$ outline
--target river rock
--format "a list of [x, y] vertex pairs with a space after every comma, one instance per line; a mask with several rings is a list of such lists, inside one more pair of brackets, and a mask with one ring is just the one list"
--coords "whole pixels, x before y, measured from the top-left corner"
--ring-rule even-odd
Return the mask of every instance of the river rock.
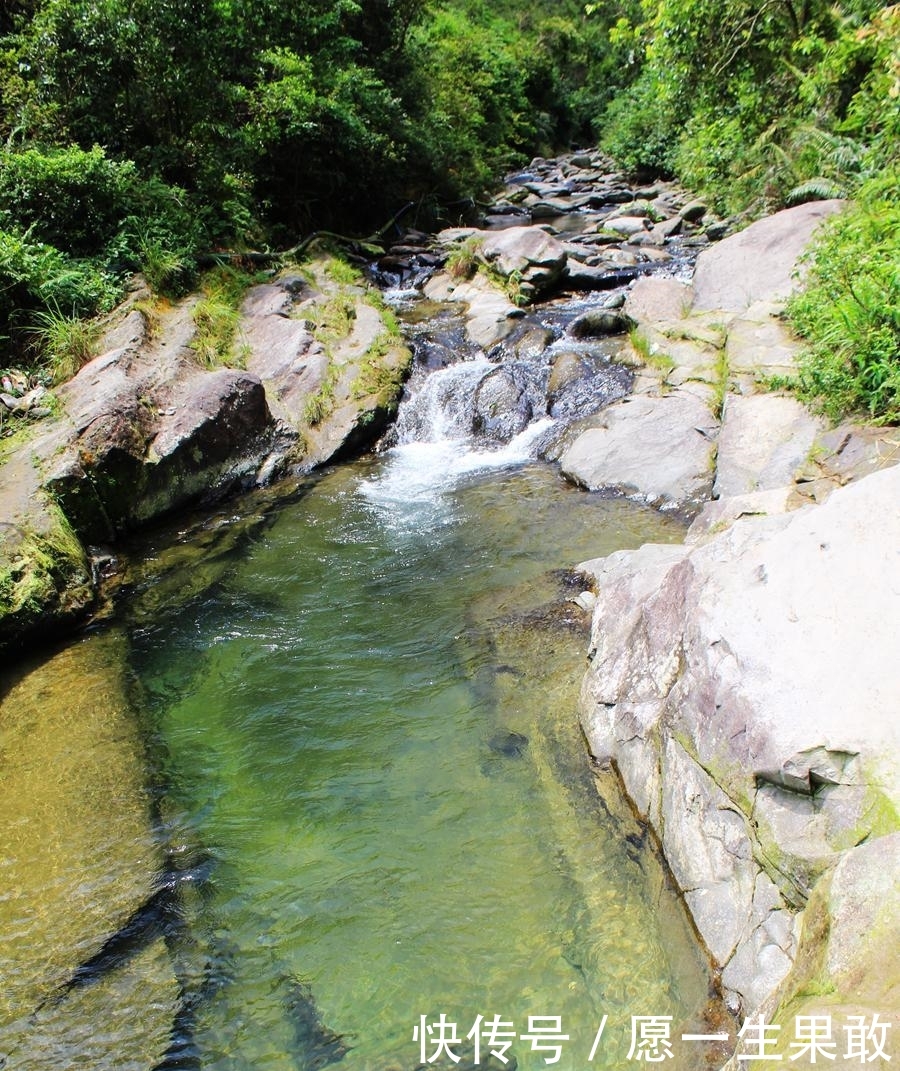
[[473, 429], [476, 433], [506, 443], [527, 426], [532, 416], [532, 407], [511, 374], [503, 368], [499, 368], [485, 376], [474, 394]]
[[680, 218], [687, 222], [698, 222], [705, 216], [708, 210], [706, 204], [698, 200], [692, 200], [680, 210]]
[[614, 218], [607, 218], [602, 225], [603, 229], [610, 231], [622, 236], [629, 237], [649, 230], [651, 225], [648, 219], [644, 216], [619, 216]]
[[[112, 979], [78, 991], [64, 989], [78, 967], [90, 959], [152, 895], [165, 863], [150, 818], [151, 801], [144, 780], [144, 748], [128, 700], [124, 642], [120, 636], [107, 632], [70, 646], [43, 663], [7, 679], [0, 715], [4, 743], [0, 756], [0, 823], [4, 831], [3, 894], [0, 898], [0, 978], [0, 1056], [11, 1053], [9, 1067], [156, 1067], [166, 1051], [178, 1001], [178, 988], [164, 942], [159, 943], [123, 991]], [[116, 1039], [105, 1036], [105, 1028], [116, 1021], [122, 1030]], [[139, 989], [140, 1016], [129, 1002]], [[103, 1049], [106, 1061], [91, 1058]]]
[[627, 395], [632, 386], [633, 378], [629, 370], [618, 363], [608, 360], [600, 353], [575, 353], [563, 351], [555, 358], [547, 384], [547, 402], [549, 414], [554, 418], [568, 421], [580, 417], [585, 417], [613, 401]]
[[750, 225], [744, 230], [703, 251], [698, 258], [693, 281], [695, 311], [717, 309], [739, 314], [758, 300], [782, 300], [789, 295], [795, 284], [794, 272], [799, 258], [822, 221], [842, 208], [844, 204], [840, 199], [808, 203], [784, 210]]
[[522, 317], [522, 310], [512, 303], [507, 295], [480, 273], [476, 274], [471, 280], [456, 283], [444, 272], [430, 280], [425, 289], [425, 295], [435, 300], [450, 300], [465, 303], [467, 307], [466, 318], [466, 334], [471, 341], [486, 351], [506, 337], [512, 328], [514, 321]]
[[570, 337], [576, 339], [596, 338], [611, 335], [624, 333], [633, 325], [629, 317], [622, 312], [616, 311], [601, 307], [582, 314], [570, 323], [567, 332]]
[[691, 287], [679, 281], [669, 278], [647, 276], [636, 280], [625, 300], [624, 311], [627, 316], [638, 325], [660, 321], [679, 321], [690, 306], [692, 298]]
[[585, 564], [599, 591], [593, 626], [590, 668], [582, 694], [582, 721], [593, 753], [600, 761], [614, 761], [637, 808], [657, 828], [699, 930], [720, 965], [732, 1005], [748, 1013], [760, 1006], [786, 974], [794, 957], [795, 917], [822, 876], [850, 846], [894, 832], [900, 792], [900, 726], [893, 715], [900, 703], [900, 681], [877, 636], [894, 636], [900, 629], [900, 595], [889, 579], [899, 574], [900, 514], [884, 506], [900, 499], [900, 470], [895, 466], [834, 492], [826, 503], [778, 516], [748, 517], [693, 546], [647, 547]]
[[691, 514], [709, 497], [712, 488], [717, 424], [708, 406], [693, 393], [678, 390], [664, 396], [639, 395], [613, 403], [591, 419], [591, 426], [580, 434], [561, 458], [561, 471], [565, 477], [590, 490], [617, 490], [665, 508]]
[[807, 458], [819, 432], [823, 429], [823, 423], [794, 398], [775, 394], [757, 394], [748, 396], [729, 394], [725, 400], [721, 430], [719, 435], [714, 497], [726, 497], [773, 489], [792, 484]]
[[478, 256], [506, 277], [517, 275], [522, 281], [529, 284], [539, 291], [547, 290], [561, 277], [566, 263], [566, 252], [561, 242], [541, 229], [533, 227], [512, 227], [496, 233], [485, 232], [485, 238], [479, 249]]
[[562, 351], [554, 355], [547, 384], [548, 399], [553, 400], [571, 383], [583, 377], [587, 370], [582, 355], [576, 352]]
[[269, 452], [275, 431], [261, 381], [248, 373], [228, 368], [205, 372], [194, 369], [194, 375], [174, 381], [166, 395], [167, 407], [157, 409], [132, 396], [138, 384], [130, 380], [121, 392], [116, 377], [108, 384], [115, 393], [113, 404], [105, 393], [97, 398], [96, 418], [78, 440], [51, 463], [45, 482], [81, 537], [92, 542], [104, 542], [172, 509], [221, 494], [240, 483], [252, 481], [262, 458]]

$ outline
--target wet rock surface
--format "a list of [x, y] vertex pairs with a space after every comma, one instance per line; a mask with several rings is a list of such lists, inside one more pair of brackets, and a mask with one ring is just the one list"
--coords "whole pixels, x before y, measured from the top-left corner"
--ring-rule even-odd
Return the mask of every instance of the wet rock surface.
[[[86, 986], [75, 984], [81, 968], [153, 897], [164, 863], [151, 823], [149, 796], [144, 783], [144, 752], [128, 701], [121, 636], [109, 634], [90, 644], [70, 646], [44, 663], [7, 680], [0, 712], [0, 819], [4, 830], [3, 895], [0, 899], [0, 927], [6, 939], [0, 943], [0, 1062], [11, 1068], [45, 1068], [71, 1066], [153, 1068], [165, 1053], [180, 993], [162, 936], [124, 956]], [[135, 998], [146, 1011], [139, 1023], [123, 1013]]]
[[[314, 262], [309, 280], [290, 273], [249, 290], [243, 305], [240, 329], [247, 367], [207, 367], [197, 353], [196, 296], [151, 313], [148, 292], [138, 289], [108, 325], [98, 355], [55, 392], [58, 414], [4, 443], [0, 503], [0, 643], [66, 625], [95, 603], [97, 586], [84, 549], [91, 544], [107, 544], [166, 514], [263, 484], [289, 471], [302, 472], [370, 443], [382, 432], [395, 406], [410, 355], [399, 338], [391, 335], [363, 286], [339, 286], [329, 277], [327, 261]], [[320, 340], [315, 323], [329, 304], [342, 307], [347, 331]]]

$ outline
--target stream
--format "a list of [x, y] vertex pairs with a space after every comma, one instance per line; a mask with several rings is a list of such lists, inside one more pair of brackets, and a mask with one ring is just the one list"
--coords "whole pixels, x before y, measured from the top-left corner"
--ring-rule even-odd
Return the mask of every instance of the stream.
[[[312, 477], [216, 554], [213, 536], [242, 522], [221, 508], [189, 532], [174, 527], [142, 551], [167, 561], [114, 622], [75, 642], [79, 659], [113, 644], [125, 664], [131, 721], [115, 737], [137, 733], [148, 809], [167, 859], [182, 868], [161, 932], [178, 986], [177, 1012], [159, 1069], [281, 1071], [410, 1071], [418, 1065], [579, 1069], [628, 1066], [634, 1059], [631, 1016], [670, 1017], [675, 1069], [697, 1066], [676, 1038], [705, 1025], [711, 986], [708, 970], [651, 842], [607, 781], [599, 792], [576, 718], [590, 616], [571, 600], [582, 590], [567, 571], [578, 561], [649, 541], [680, 541], [681, 524], [634, 502], [577, 492], [540, 458], [564, 422], [627, 390], [627, 373], [610, 362], [607, 342], [577, 346], [564, 325], [605, 294], [563, 301], [524, 322], [498, 361], [461, 344], [459, 319], [425, 309], [417, 296], [401, 288], [394, 296], [419, 357], [396, 426], [381, 452]], [[28, 993], [28, 949], [14, 951], [0, 1023], [0, 1067], [142, 1067], [117, 1056], [150, 1008], [128, 1003], [87, 1063], [64, 1055], [58, 1023], [98, 1012], [78, 1010], [74, 985], [26, 1024], [15, 993]], [[554, 406], [548, 393], [554, 353], [562, 350], [592, 367], [593, 397]], [[499, 368], [517, 386], [511, 420], [490, 427], [478, 413], [480, 390]], [[12, 942], [33, 942], [33, 903], [8, 894], [0, 899], [1, 932]], [[536, 328], [549, 342], [531, 362], [515, 344]], [[84, 878], [87, 894], [117, 877], [93, 871]], [[62, 704], [84, 687], [75, 675], [52, 701]], [[0, 743], [15, 750], [17, 727], [4, 726]]]

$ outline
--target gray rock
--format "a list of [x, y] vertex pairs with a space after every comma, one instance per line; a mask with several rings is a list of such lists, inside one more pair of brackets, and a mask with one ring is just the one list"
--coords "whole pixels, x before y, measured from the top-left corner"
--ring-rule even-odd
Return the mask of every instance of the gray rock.
[[711, 492], [717, 423], [705, 403], [692, 394], [679, 390], [663, 397], [637, 396], [612, 404], [591, 420], [593, 426], [581, 433], [561, 458], [561, 469], [564, 476], [589, 490], [615, 489], [668, 509], [694, 513]]
[[585, 365], [581, 355], [574, 352], [563, 351], [556, 354], [553, 360], [547, 386], [547, 394], [550, 399], [554, 399], [566, 386], [582, 377], [585, 373]]
[[566, 263], [566, 252], [561, 242], [537, 227], [513, 227], [499, 232], [487, 232], [477, 255], [507, 278], [515, 274], [539, 290], [545, 289], [557, 281], [562, 274]]
[[823, 424], [794, 398], [771, 394], [760, 394], [745, 396], [730, 394], [725, 401], [722, 427], [720, 431], [714, 497], [728, 497], [775, 489], [793, 483], [796, 475], [803, 465]]
[[532, 416], [532, 408], [520, 387], [509, 372], [501, 367], [485, 376], [474, 394], [473, 429], [476, 433], [506, 443], [527, 426]]
[[[746, 517], [692, 546], [643, 548], [584, 565], [599, 590], [591, 643], [592, 664], [582, 693], [582, 719], [593, 754], [616, 763], [638, 811], [656, 826], [701, 934], [721, 966], [733, 1004], [748, 1013], [765, 1001], [793, 958], [793, 916], [847, 847], [894, 832], [900, 792], [900, 684], [885, 646], [900, 630], [900, 596], [889, 578], [897, 576], [900, 514], [888, 505], [900, 500], [900, 468], [878, 472], [836, 492], [823, 504], [776, 516]], [[855, 947], [874, 979], [880, 947]], [[890, 900], [897, 914], [897, 888], [872, 896], [872, 903]]]
[[[896, 1050], [891, 1028], [897, 1021], [896, 981], [898, 968], [897, 935], [900, 931], [900, 835], [895, 832], [846, 851], [832, 872], [819, 881], [804, 912], [799, 947], [793, 969], [778, 991], [762, 1004], [765, 1020], [781, 1028], [771, 1056], [799, 1060], [797, 1067], [813, 1067], [808, 1053], [797, 1052], [794, 1028], [798, 1018], [816, 1016], [830, 1028], [830, 1035], [814, 1066], [827, 1060], [828, 1066], [843, 1071], [885, 1061]], [[746, 1066], [741, 1048], [722, 1071], [735, 1071]], [[859, 1040], [854, 1048], [849, 1042], [853, 1031]], [[879, 1043], [886, 1042], [879, 1056]], [[884, 1026], [883, 1036], [876, 1023]]]
[[796, 372], [797, 358], [802, 345], [778, 316], [781, 309], [780, 304], [771, 302], [755, 302], [742, 314], [729, 322], [725, 350], [730, 374], [753, 380], [761, 374], [770, 376], [774, 375], [789, 376]]
[[692, 297], [691, 287], [674, 279], [647, 276], [636, 280], [625, 301], [624, 311], [636, 324], [652, 323], [656, 321], [675, 321], [680, 319], [690, 305]]
[[681, 219], [687, 222], [696, 222], [702, 219], [706, 214], [708, 210], [706, 205], [701, 201], [695, 200], [690, 202], [681, 209], [680, 214]]
[[604, 229], [626, 237], [630, 237], [650, 229], [651, 224], [645, 216], [621, 216], [614, 218], [609, 218], [602, 223]]
[[788, 297], [795, 283], [794, 272], [799, 258], [822, 221], [842, 208], [845, 202], [833, 200], [810, 203], [790, 208], [752, 224], [744, 230], [723, 240], [699, 255], [694, 276], [694, 310], [699, 311], [717, 309], [740, 313], [759, 300], [778, 300]]
[[680, 233], [682, 228], [682, 219], [676, 216], [670, 219], [664, 220], [654, 224], [649, 233], [649, 236], [655, 244], [663, 245], [668, 239], [673, 237]]
[[598, 338], [606, 336], [625, 333], [632, 326], [632, 322], [628, 316], [621, 312], [607, 308], [598, 308], [584, 313], [571, 322], [567, 332], [570, 337], [576, 339]]

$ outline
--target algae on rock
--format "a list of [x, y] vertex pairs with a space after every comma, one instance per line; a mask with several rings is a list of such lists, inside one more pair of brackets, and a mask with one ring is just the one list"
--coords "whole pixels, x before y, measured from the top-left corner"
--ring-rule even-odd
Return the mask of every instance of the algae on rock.
[[[8, 1056], [11, 1067], [53, 1066], [47, 1052], [64, 1053], [69, 1067], [90, 1052], [92, 1068], [152, 1068], [164, 1055], [178, 1000], [177, 984], [162, 945], [142, 951], [146, 971], [134, 957], [118, 968], [121, 978], [139, 971], [123, 988], [105, 975], [89, 988], [72, 985], [79, 967], [91, 959], [154, 894], [164, 863], [151, 819], [143, 746], [128, 702], [123, 637], [106, 632], [69, 646], [6, 682], [0, 713], [0, 825], [4, 829], [3, 894], [0, 898], [0, 928], [5, 936], [0, 951], [0, 1054]], [[125, 1015], [119, 1001], [135, 985], [143, 992], [141, 1016]], [[105, 1030], [112, 1021], [120, 1025], [114, 1037]], [[98, 1032], [103, 1042], [90, 1040]]]

